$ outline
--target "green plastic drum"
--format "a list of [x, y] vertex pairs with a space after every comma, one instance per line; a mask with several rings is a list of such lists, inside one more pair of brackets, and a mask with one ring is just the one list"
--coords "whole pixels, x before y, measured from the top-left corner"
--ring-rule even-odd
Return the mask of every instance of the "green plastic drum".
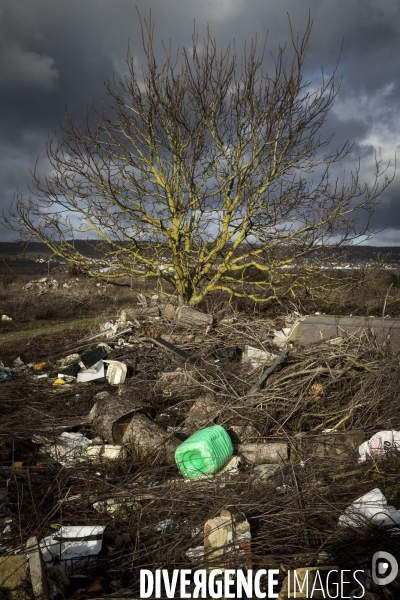
[[185, 478], [194, 478], [214, 473], [222, 466], [233, 453], [233, 446], [230, 436], [221, 425], [215, 425], [204, 429], [197, 432], [191, 436], [178, 447], [175, 452], [175, 460], [180, 471]]

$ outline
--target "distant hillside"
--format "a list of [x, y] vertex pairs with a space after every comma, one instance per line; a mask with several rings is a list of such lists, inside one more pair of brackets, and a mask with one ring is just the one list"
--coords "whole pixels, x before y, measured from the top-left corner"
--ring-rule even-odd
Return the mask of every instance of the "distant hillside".
[[[37, 258], [51, 257], [52, 253], [44, 243], [38, 242], [31, 242], [27, 243], [17, 242], [0, 242], [0, 257]], [[87, 256], [97, 256], [100, 254], [96, 250], [96, 246], [99, 242], [95, 240], [83, 241], [85, 240], [78, 240], [74, 243], [77, 250]]]
[[[334, 249], [324, 248], [319, 252], [312, 255], [314, 258], [320, 254], [327, 256], [335, 260], [353, 262], [366, 262], [382, 260], [388, 263], [395, 263], [400, 264], [400, 246], [387, 247], [377, 246], [355, 246], [342, 249]], [[5, 258], [22, 259], [49, 258], [52, 254], [45, 244], [38, 242], [31, 242], [27, 243], [17, 242], [0, 242], [0, 257]], [[100, 242], [93, 240], [78, 240], [74, 242], [77, 249], [86, 256], [95, 257], [102, 255], [95, 249]]]

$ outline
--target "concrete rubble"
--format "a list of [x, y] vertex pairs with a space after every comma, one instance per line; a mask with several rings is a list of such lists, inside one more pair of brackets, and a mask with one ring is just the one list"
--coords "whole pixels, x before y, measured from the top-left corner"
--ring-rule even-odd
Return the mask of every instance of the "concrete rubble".
[[[133, 306], [127, 306], [90, 336], [46, 356], [29, 356], [22, 352], [10, 365], [0, 364], [1, 390], [11, 390], [4, 408], [11, 441], [0, 442], [0, 589], [12, 600], [83, 600], [100, 597], [137, 597], [138, 572], [141, 568], [218, 569], [277, 569], [279, 598], [291, 597], [290, 578], [295, 569], [301, 585], [308, 574], [309, 586], [332, 570], [361, 568], [370, 573], [375, 543], [397, 556], [400, 531], [400, 442], [399, 361], [387, 338], [369, 329], [346, 332], [346, 327], [362, 325], [292, 313], [274, 323], [266, 320], [252, 321], [229, 316], [223, 318], [174, 304], [159, 293], [147, 298], [142, 293]], [[39, 290], [53, 284], [46, 278], [28, 283], [27, 290]], [[367, 591], [372, 599], [377, 592], [369, 577]], [[394, 341], [398, 325], [391, 323]], [[394, 588], [384, 585], [389, 598]], [[319, 329], [323, 320], [331, 329]], [[323, 333], [316, 341], [315, 327]], [[266, 591], [268, 579], [260, 580]]]

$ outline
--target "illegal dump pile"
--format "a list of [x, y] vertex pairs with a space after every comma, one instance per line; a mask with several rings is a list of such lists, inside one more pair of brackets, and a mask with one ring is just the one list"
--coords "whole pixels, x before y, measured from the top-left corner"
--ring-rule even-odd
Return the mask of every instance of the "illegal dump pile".
[[340, 569], [370, 568], [372, 554], [381, 548], [397, 557], [400, 553], [400, 482], [399, 477], [400, 457], [395, 448], [400, 442], [400, 380], [399, 359], [388, 346], [379, 345], [367, 330], [306, 346], [287, 344], [288, 327], [275, 331], [273, 322], [239, 316], [213, 323], [210, 315], [156, 306], [123, 312], [121, 319], [104, 325], [103, 332], [44, 356], [3, 365], [0, 488], [1, 512], [0, 588], [15, 598], [49, 598], [139, 597], [139, 570], [198, 568], [278, 568], [282, 584], [288, 569], [333, 565]]

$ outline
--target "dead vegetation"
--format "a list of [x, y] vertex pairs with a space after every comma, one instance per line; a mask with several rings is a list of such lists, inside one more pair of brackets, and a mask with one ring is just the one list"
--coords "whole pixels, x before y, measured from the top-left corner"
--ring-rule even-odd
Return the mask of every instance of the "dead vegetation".
[[[38, 379], [30, 368], [0, 383], [2, 416], [0, 436], [0, 518], [4, 526], [0, 539], [3, 555], [19, 551], [33, 534], [40, 540], [65, 525], [106, 525], [103, 547], [94, 571], [86, 574], [85, 586], [100, 580], [103, 592], [121, 597], [125, 593], [137, 595], [140, 568], [199, 568], [203, 563], [199, 555], [190, 562], [191, 549], [202, 546], [204, 523], [224, 509], [245, 514], [251, 529], [251, 553], [253, 568], [278, 565], [281, 582], [287, 569], [331, 563], [345, 569], [368, 564], [376, 547], [400, 556], [400, 539], [388, 530], [374, 525], [355, 528], [338, 527], [338, 518], [357, 497], [379, 486], [390, 504], [400, 509], [399, 454], [389, 454], [385, 460], [357, 464], [358, 445], [379, 430], [400, 430], [400, 358], [376, 342], [368, 332], [307, 346], [292, 347], [256, 394], [248, 395], [266, 367], [253, 367], [240, 358], [245, 345], [280, 354], [273, 344], [273, 328], [285, 322], [265, 315], [238, 312], [217, 299], [213, 307], [214, 325], [206, 334], [204, 328], [187, 328], [163, 318], [145, 320], [117, 340], [109, 341], [108, 359], [120, 360], [129, 366], [126, 383], [113, 389], [104, 380], [53, 387], [60, 359], [66, 354], [87, 349], [93, 342], [62, 353], [62, 347], [100, 329], [96, 323], [78, 332], [74, 329], [40, 336], [22, 352], [24, 362], [45, 362], [49, 379]], [[231, 436], [236, 454], [243, 456], [237, 471], [186, 482], [174, 465], [160, 465], [160, 448], [142, 458], [132, 446], [119, 459], [80, 460], [66, 466], [47, 459], [39, 438], [55, 441], [61, 432], [77, 432], [94, 441], [99, 435], [87, 418], [99, 392], [108, 391], [113, 397], [143, 403], [145, 415], [181, 441], [195, 429], [220, 423]], [[273, 460], [276, 467], [264, 479], [257, 460], [246, 460], [251, 444], [280, 444], [287, 447], [287, 455]], [[152, 340], [161, 337], [188, 355], [187, 360]], [[118, 509], [112, 514], [106, 511], [107, 502], [117, 503]], [[68, 595], [76, 591], [69, 585]], [[127, 300], [119, 298], [120, 307]]]

